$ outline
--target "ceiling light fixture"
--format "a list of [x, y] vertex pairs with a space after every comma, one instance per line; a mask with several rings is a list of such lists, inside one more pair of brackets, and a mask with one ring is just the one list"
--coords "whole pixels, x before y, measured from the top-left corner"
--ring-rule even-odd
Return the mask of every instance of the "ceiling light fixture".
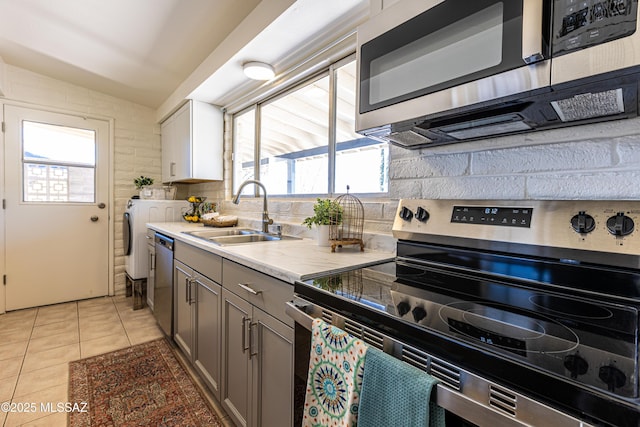
[[274, 69], [271, 65], [261, 62], [254, 61], [243, 64], [243, 70], [245, 75], [250, 78], [256, 80], [268, 80], [272, 79], [275, 75]]

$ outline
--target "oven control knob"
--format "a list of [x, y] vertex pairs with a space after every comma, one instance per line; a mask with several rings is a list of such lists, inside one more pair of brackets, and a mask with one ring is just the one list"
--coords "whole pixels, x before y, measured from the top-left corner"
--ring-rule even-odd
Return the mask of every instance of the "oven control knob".
[[578, 233], [584, 234], [593, 231], [595, 228], [595, 221], [593, 217], [585, 213], [585, 211], [580, 211], [577, 215], [573, 216], [571, 220], [571, 225], [574, 230]]
[[411, 210], [406, 207], [402, 207], [399, 213], [400, 218], [401, 218], [406, 221], [410, 221], [413, 217], [413, 213]]
[[612, 234], [616, 236], [625, 236], [632, 233], [634, 230], [634, 220], [624, 214], [624, 212], [620, 212], [615, 215], [609, 218], [606, 223], [608, 231]]
[[619, 369], [612, 365], [609, 365], [600, 367], [599, 372], [599, 377], [602, 381], [608, 385], [608, 389], [610, 392], [614, 392], [616, 388], [619, 388], [625, 385], [626, 381], [626, 377], [624, 373]]
[[417, 220], [421, 222], [427, 222], [430, 216], [429, 212], [425, 209], [421, 207], [416, 208], [416, 213], [415, 215]]
[[587, 361], [582, 357], [576, 354], [572, 355], [569, 355], [564, 358], [564, 365], [567, 370], [571, 373], [571, 378], [576, 379], [578, 375], [584, 375], [587, 371], [589, 366]]
[[420, 306], [416, 306], [412, 311], [412, 315], [415, 322], [418, 322], [425, 318], [427, 314], [426, 310], [422, 307]]
[[396, 307], [399, 315], [401, 317], [408, 313], [410, 310], [410, 304], [404, 301], [403, 301], [399, 303], [398, 303]]

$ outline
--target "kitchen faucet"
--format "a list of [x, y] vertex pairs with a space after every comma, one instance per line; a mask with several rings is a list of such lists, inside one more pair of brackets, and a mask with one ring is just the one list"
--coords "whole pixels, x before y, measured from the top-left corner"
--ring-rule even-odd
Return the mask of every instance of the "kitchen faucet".
[[262, 188], [263, 192], [263, 202], [262, 225], [262, 231], [268, 234], [269, 230], [269, 225], [273, 224], [273, 219], [269, 218], [267, 206], [268, 206], [267, 197], [267, 192], [265, 187], [260, 181], [251, 179], [243, 182], [238, 189], [237, 194], [233, 197], [232, 202], [237, 205], [239, 202], [240, 196], [243, 189], [246, 185], [252, 183]]

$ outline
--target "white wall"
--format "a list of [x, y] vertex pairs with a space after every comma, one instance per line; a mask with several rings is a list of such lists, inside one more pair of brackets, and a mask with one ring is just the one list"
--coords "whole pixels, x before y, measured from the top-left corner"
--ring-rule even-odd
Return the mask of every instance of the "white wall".
[[3, 60], [1, 56], [0, 58], [0, 97], [5, 95], [5, 88], [6, 84], [5, 77], [5, 73], [6, 65]]
[[159, 128], [155, 121], [155, 110], [127, 101], [54, 79], [6, 64], [5, 72], [5, 102], [17, 101], [69, 112], [81, 113], [114, 119], [115, 128], [113, 161], [114, 167], [113, 176], [114, 226], [114, 280], [116, 293], [124, 293], [124, 266], [122, 232], [122, 217], [128, 199], [135, 193], [134, 178], [141, 175], [149, 176], [161, 182], [161, 150]]

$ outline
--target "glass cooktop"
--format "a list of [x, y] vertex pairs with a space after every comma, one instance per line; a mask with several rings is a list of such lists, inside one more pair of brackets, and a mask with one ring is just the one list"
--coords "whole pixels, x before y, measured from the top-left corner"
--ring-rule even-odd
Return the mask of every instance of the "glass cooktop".
[[[301, 282], [306, 286], [366, 310], [373, 310], [409, 324], [425, 333], [434, 332], [479, 348], [587, 386], [607, 391], [623, 397], [633, 398], [638, 396], [638, 348], [637, 344], [638, 308], [631, 304], [627, 305], [575, 293], [563, 288], [551, 289], [532, 284], [510, 282], [501, 276], [489, 277], [399, 261], [391, 262]], [[304, 287], [296, 286], [296, 292], [304, 297]]]

